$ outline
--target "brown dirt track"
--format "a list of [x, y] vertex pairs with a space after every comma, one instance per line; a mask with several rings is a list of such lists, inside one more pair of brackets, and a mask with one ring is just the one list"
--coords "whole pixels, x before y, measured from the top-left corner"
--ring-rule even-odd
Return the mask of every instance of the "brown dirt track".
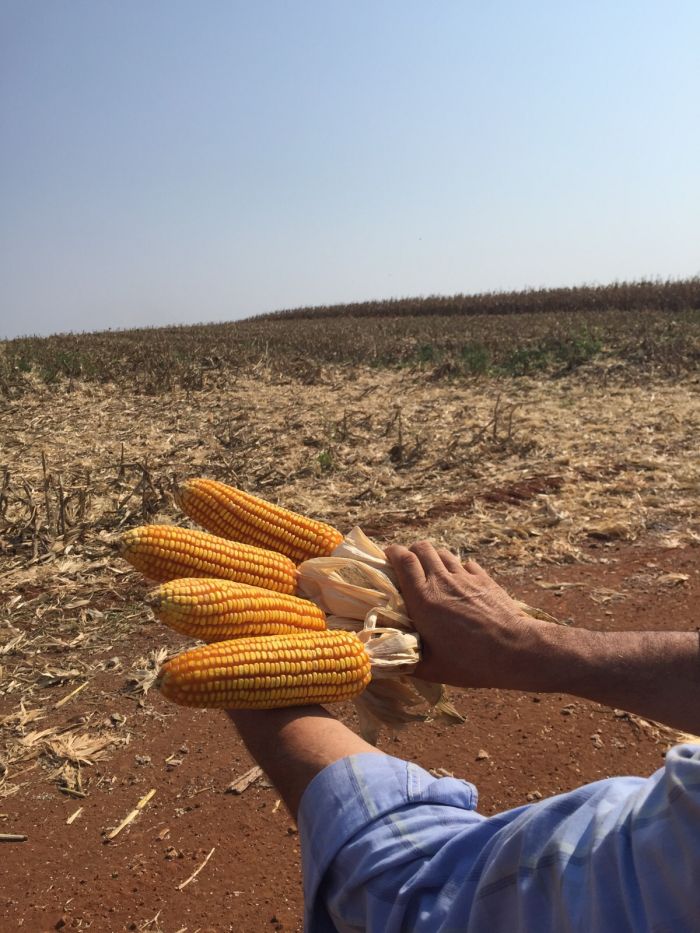
[[[310, 506], [335, 523], [348, 514], [382, 540], [411, 540], [425, 534], [475, 552], [513, 594], [575, 624], [604, 629], [696, 629], [700, 585], [700, 550], [697, 546], [697, 384], [634, 389], [559, 384], [554, 399], [546, 386], [443, 387], [409, 376], [362, 373], [353, 383], [351, 407], [336, 375], [315, 386], [277, 385], [255, 376], [224, 392], [161, 400], [116, 396], [99, 389], [62, 394], [46, 392], [0, 412], [4, 459], [14, 474], [0, 568], [0, 647], [19, 637], [15, 648], [0, 656], [0, 713], [6, 744], [0, 755], [0, 833], [25, 833], [27, 842], [1, 844], [0, 930], [92, 929], [97, 931], [298, 931], [302, 914], [298, 835], [275, 790], [258, 781], [238, 797], [225, 789], [253, 764], [222, 714], [174, 709], [152, 691], [144, 699], [128, 682], [157, 645], [176, 646], [181, 640], [146, 621], [139, 602], [145, 587], [135, 574], [123, 574], [108, 549], [115, 529], [148, 520], [175, 520], [167, 479], [169, 471], [224, 476], [294, 507]], [[650, 774], [660, 766], [673, 735], [626, 714], [561, 695], [522, 695], [499, 691], [454, 691], [451, 698], [468, 719], [464, 726], [416, 725], [380, 743], [385, 751], [474, 781], [480, 789], [480, 810], [486, 815], [614, 774]], [[69, 528], [54, 528], [40, 509], [55, 490], [42, 488], [41, 449], [77, 490], [80, 469], [92, 468], [82, 521], [66, 516]], [[112, 742], [79, 765], [47, 746], [65, 726], [67, 736], [88, 734]], [[480, 436], [497, 404], [525, 406], [521, 426], [492, 425]], [[133, 822], [111, 842], [106, 836], [152, 788], [156, 793]], [[452, 407], [445, 437], [428, 416], [448, 393]], [[33, 520], [24, 507], [18, 476], [26, 479], [37, 505]], [[54, 732], [33, 754], [21, 741], [47, 727]], [[458, 409], [470, 422], [460, 449], [454, 420]], [[294, 445], [274, 432], [298, 418]], [[15, 718], [22, 706], [44, 717], [22, 725]], [[177, 890], [213, 849], [210, 859], [192, 884]], [[394, 403], [402, 399], [403, 434], [397, 436]], [[54, 705], [84, 683], [85, 689], [58, 709]], [[122, 439], [126, 446], [124, 471], [118, 468]], [[351, 707], [337, 710], [352, 723]]]

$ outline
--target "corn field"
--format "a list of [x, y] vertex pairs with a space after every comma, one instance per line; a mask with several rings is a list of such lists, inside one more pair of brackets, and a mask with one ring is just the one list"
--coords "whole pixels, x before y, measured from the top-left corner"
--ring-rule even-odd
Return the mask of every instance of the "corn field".
[[113, 384], [153, 396], [177, 388], [194, 391], [226, 384], [252, 367], [311, 384], [319, 381], [323, 365], [418, 369], [435, 379], [490, 378], [536, 375], [557, 377], [588, 366], [592, 375], [618, 376], [633, 381], [655, 375], [671, 377], [697, 369], [700, 362], [700, 278], [674, 283], [643, 283], [595, 288], [409, 300], [291, 311], [238, 322], [23, 338], [0, 342], [0, 397], [19, 397], [39, 383], [81, 382]]

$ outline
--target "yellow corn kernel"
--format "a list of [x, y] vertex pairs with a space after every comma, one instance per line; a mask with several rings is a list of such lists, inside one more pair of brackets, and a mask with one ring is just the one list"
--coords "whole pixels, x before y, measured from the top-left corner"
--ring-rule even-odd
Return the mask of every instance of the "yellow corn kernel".
[[201, 478], [188, 480], [179, 488], [178, 501], [185, 514], [209, 531], [222, 537], [278, 551], [298, 563], [310, 558], [329, 555], [342, 541], [343, 535], [330, 525], [298, 514], [217, 481]]
[[[370, 659], [362, 643], [354, 633], [342, 631], [322, 631], [237, 639], [209, 644], [177, 655], [162, 666], [158, 679], [158, 687], [166, 698], [184, 706], [242, 709], [261, 709], [335, 702], [350, 698], [362, 692], [371, 679]], [[323, 662], [332, 662], [328, 670]]]
[[205, 532], [166, 525], [148, 525], [131, 529], [123, 535], [120, 545], [121, 555], [146, 576], [159, 582], [185, 577], [210, 577], [226, 579], [283, 593], [293, 594], [296, 590], [297, 572], [293, 562], [277, 552], [226, 540]]
[[326, 628], [325, 613], [313, 603], [295, 596], [225, 580], [216, 579], [184, 578], [164, 583], [148, 595], [147, 600], [158, 619], [180, 633], [209, 642], [249, 636], [275, 635], [300, 631], [320, 631]]

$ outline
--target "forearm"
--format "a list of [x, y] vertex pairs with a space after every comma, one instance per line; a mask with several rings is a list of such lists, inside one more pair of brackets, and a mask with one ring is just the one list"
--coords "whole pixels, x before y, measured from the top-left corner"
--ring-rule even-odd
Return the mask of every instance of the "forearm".
[[569, 629], [553, 632], [551, 660], [542, 659], [536, 679], [541, 683], [533, 688], [545, 692], [563, 692], [633, 712], [681, 730], [696, 734], [700, 733], [700, 645], [698, 633], [658, 632], [594, 632], [585, 630]]
[[301, 798], [308, 784], [326, 766], [349, 755], [378, 751], [319, 706], [309, 706], [270, 710], [230, 710], [228, 714], [251, 755], [266, 773], [279, 792], [291, 814], [295, 819]]
[[436, 551], [428, 541], [415, 543], [410, 550], [394, 545], [386, 553], [396, 574], [409, 615], [422, 638], [423, 654], [415, 673], [424, 679], [464, 687], [486, 687], [549, 693], [564, 692], [628, 710], [692, 733], [700, 733], [700, 647], [697, 633], [595, 632], [535, 621], [473, 560], [462, 564], [456, 556], [445, 550]]

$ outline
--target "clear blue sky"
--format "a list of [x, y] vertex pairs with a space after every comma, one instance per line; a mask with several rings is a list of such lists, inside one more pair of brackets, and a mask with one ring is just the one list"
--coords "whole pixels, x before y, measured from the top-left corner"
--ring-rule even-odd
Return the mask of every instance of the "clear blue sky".
[[0, 336], [232, 319], [278, 308], [397, 296], [700, 274], [700, 5], [697, 0], [568, 2], [380, 0], [272, 2], [268, 0], [0, 0]]

